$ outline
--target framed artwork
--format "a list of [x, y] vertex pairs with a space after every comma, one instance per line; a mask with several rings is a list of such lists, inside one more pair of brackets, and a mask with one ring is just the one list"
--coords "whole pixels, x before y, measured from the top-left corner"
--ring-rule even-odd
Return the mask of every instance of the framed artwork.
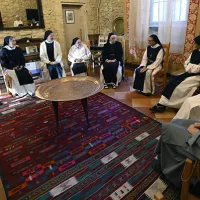
[[74, 24], [75, 23], [75, 19], [74, 12], [73, 10], [66, 10], [66, 23], [69, 24]]

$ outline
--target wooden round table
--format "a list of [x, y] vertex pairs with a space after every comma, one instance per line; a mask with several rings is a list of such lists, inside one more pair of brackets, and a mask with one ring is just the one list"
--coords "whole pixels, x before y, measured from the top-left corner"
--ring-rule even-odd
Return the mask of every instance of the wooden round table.
[[57, 129], [58, 129], [59, 122], [58, 115], [58, 103], [62, 101], [68, 101], [81, 100], [88, 125], [89, 127], [88, 110], [88, 105], [87, 98], [98, 93], [99, 92], [103, 89], [103, 84], [101, 83], [95, 78], [87, 76], [81, 77], [73, 76], [75, 77], [66, 77], [49, 81], [49, 82], [41, 84], [37, 89], [36, 92], [36, 96], [39, 98], [53, 102], [52, 103], [56, 119]]

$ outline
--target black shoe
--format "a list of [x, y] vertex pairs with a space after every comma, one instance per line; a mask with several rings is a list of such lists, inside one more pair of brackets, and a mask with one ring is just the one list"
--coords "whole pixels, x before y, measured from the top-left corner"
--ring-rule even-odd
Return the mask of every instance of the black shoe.
[[0, 106], [4, 104], [2, 103], [4, 102], [0, 101]]
[[147, 96], [151, 96], [153, 94], [149, 93], [145, 93], [141, 92], [143, 95]]
[[104, 84], [104, 89], [108, 89], [109, 88], [107, 84]]
[[161, 113], [165, 111], [166, 107], [165, 106], [159, 105], [158, 104], [149, 109], [150, 111], [155, 112], [160, 112]]

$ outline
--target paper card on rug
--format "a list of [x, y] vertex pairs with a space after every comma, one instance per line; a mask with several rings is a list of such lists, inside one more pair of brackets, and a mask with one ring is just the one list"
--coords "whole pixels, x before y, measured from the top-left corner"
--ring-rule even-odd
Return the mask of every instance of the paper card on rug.
[[131, 155], [131, 156], [127, 158], [123, 161], [120, 163], [126, 168], [127, 168], [131, 166], [136, 160], [137, 162], [137, 158], [135, 157], [133, 156], [135, 155]]
[[135, 138], [136, 140], [141, 141], [150, 135], [146, 132], [145, 132]]
[[57, 186], [51, 190], [50, 191], [50, 195], [53, 197], [55, 197], [59, 195], [72, 187], [78, 183], [77, 179], [74, 177], [73, 177], [69, 179]]
[[110, 196], [113, 200], [117, 200], [121, 199], [127, 195], [133, 188], [127, 181], [124, 185], [123, 185], [110, 195]]
[[7, 114], [13, 112], [17, 111], [16, 110], [14, 107], [13, 109], [7, 110], [2, 112], [2, 114]]
[[113, 152], [109, 154], [101, 159], [101, 162], [104, 164], [106, 164], [110, 162], [110, 161], [114, 159], [119, 155], [115, 152]]
[[145, 192], [145, 193], [149, 198], [154, 199], [154, 197], [155, 193], [160, 192], [162, 193], [167, 187], [167, 186], [159, 177]]
[[156, 139], [156, 140], [160, 140], [161, 135], [160, 137], [159, 135]]

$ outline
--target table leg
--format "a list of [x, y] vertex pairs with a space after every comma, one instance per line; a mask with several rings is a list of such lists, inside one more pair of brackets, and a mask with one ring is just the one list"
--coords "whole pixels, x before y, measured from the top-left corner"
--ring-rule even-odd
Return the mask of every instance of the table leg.
[[81, 100], [82, 102], [83, 107], [85, 115], [87, 121], [88, 127], [89, 125], [88, 112], [88, 107], [87, 98], [85, 98]]
[[56, 121], [57, 131], [58, 129], [59, 122], [58, 119], [58, 102], [56, 101], [52, 101], [52, 103], [53, 107], [56, 120]]

